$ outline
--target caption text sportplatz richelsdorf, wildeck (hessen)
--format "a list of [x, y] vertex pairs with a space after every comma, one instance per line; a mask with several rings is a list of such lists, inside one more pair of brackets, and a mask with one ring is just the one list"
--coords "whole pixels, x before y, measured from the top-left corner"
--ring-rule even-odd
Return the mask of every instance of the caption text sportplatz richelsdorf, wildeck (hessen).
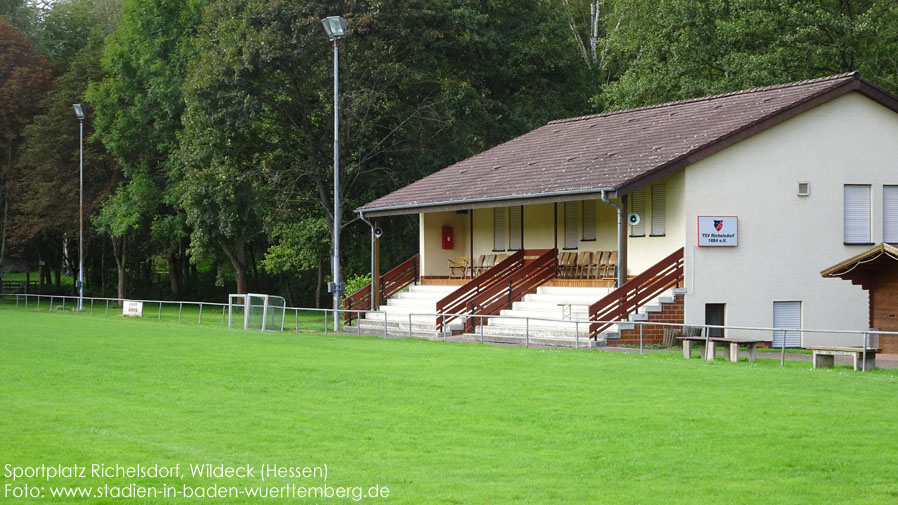
[[[326, 464], [310, 466], [295, 466], [265, 463], [235, 465], [204, 463], [181, 465], [138, 464], [124, 465], [117, 464], [67, 464], [19, 466], [11, 464], [4, 464], [2, 475], [5, 479], [3, 496], [7, 498], [77, 497], [86, 498], [235, 498], [239, 497], [272, 498], [347, 498], [358, 501], [364, 498], [387, 498], [391, 490], [383, 485], [363, 486], [333, 486], [328, 483], [328, 468]], [[220, 485], [216, 481], [210, 485], [173, 485], [173, 480], [181, 480], [189, 477], [191, 482], [227, 479], [230, 485], [235, 479], [254, 481], [279, 480], [278, 485], [262, 486], [248, 482], [249, 486]], [[41, 485], [57, 480], [66, 480], [67, 487], [49, 487]], [[72, 486], [72, 480], [86, 479], [85, 486]], [[127, 482], [123, 484], [121, 479], [141, 479], [140, 483]], [[146, 479], [157, 482], [148, 486]], [[315, 481], [318, 485], [303, 485]], [[109, 478], [114, 482], [104, 482]]]

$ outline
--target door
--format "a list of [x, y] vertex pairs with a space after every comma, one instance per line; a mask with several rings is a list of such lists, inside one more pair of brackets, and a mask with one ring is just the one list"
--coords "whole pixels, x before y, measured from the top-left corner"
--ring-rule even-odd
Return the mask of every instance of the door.
[[[725, 304], [721, 303], [707, 303], [705, 306], [705, 324], [712, 325], [721, 326], [725, 325]], [[709, 328], [708, 333], [710, 337], [724, 337], [724, 330], [720, 328]]]
[[[775, 301], [773, 304], [773, 327], [787, 329], [801, 329], [801, 301]], [[773, 347], [778, 348], [782, 346], [783, 340], [785, 337], [785, 346], [792, 348], [801, 347], [801, 334], [797, 331], [773, 331]]]

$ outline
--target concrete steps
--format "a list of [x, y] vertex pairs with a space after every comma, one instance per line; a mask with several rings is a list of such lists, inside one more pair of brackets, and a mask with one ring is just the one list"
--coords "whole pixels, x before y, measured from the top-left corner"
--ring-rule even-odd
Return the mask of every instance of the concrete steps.
[[[365, 334], [384, 335], [385, 328], [388, 335], [400, 336], [404, 335], [422, 338], [438, 338], [442, 336], [436, 331], [435, 315], [437, 302], [458, 288], [460, 286], [420, 285], [412, 285], [405, 291], [399, 293], [387, 300], [386, 304], [380, 306], [379, 313], [368, 313], [360, 320], [354, 322], [354, 328]], [[453, 329], [461, 330], [462, 322], [452, 324]]]
[[[512, 308], [500, 311], [500, 317], [488, 317], [488, 324], [477, 328], [473, 334], [463, 334], [454, 338], [465, 341], [512, 345], [527, 345], [540, 347], [585, 348], [611, 344], [620, 337], [622, 331], [634, 329], [632, 321], [646, 321], [649, 313], [661, 311], [664, 303], [674, 303], [675, 290], [668, 291], [642, 307], [626, 321], [618, 323], [602, 333], [597, 341], [588, 340], [589, 324], [575, 322], [588, 320], [588, 306], [611, 292], [613, 288], [567, 287], [539, 287], [536, 293], [526, 295], [521, 301], [513, 303]], [[355, 329], [364, 334], [402, 336], [435, 339], [444, 337], [435, 329], [436, 303], [459, 287], [429, 285], [425, 286], [412, 286], [388, 300], [377, 313], [369, 313], [355, 324]], [[456, 320], [451, 324], [450, 331], [457, 333], [463, 329], [465, 322]]]

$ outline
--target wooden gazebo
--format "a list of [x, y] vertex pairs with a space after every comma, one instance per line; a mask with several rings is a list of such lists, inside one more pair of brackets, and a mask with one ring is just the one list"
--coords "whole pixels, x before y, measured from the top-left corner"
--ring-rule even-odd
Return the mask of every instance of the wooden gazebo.
[[[825, 277], [840, 278], [851, 281], [869, 292], [869, 327], [884, 331], [898, 331], [898, 247], [883, 243], [822, 271], [821, 275]], [[898, 353], [898, 335], [879, 335], [879, 345], [884, 353]]]

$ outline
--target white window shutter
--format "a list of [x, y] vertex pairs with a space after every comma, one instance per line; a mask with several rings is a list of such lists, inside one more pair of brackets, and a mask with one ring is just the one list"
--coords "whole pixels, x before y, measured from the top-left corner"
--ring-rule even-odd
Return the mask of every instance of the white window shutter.
[[891, 244], [898, 244], [898, 186], [883, 186], [883, 242]]
[[522, 249], [522, 206], [509, 207], [509, 250], [518, 250]]
[[582, 240], [596, 240], [596, 200], [585, 200], [581, 203], [583, 216], [582, 219]]
[[499, 251], [505, 251], [505, 228], [506, 208], [494, 208], [494, 244], [493, 249]]
[[871, 242], [871, 187], [867, 185], [844, 185], [844, 242], [848, 244], [867, 244]]
[[578, 210], [578, 202], [565, 202], [565, 232], [564, 249], [577, 249], [579, 244], [578, 237], [578, 223], [577, 218], [579, 213]]
[[666, 235], [666, 193], [664, 184], [651, 185], [652, 195], [652, 212], [651, 235], [654, 236]]
[[645, 211], [646, 195], [645, 187], [639, 189], [630, 194], [630, 211], [639, 215], [641, 221], [636, 225], [631, 225], [631, 236], [645, 236], [645, 225], [647, 218]]
[[[801, 329], [801, 301], [775, 301], [773, 304], [773, 327], [787, 329]], [[784, 337], [786, 346], [792, 348], [801, 346], [801, 333], [797, 331], [774, 331], [772, 347], [777, 348], [781, 348]]]

